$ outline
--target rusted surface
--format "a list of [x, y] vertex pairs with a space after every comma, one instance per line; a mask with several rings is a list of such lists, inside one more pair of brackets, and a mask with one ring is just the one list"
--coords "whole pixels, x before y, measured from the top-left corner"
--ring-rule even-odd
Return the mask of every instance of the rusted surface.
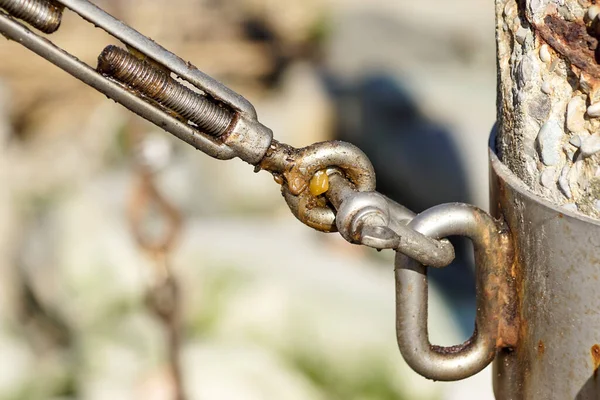
[[63, 7], [44, 0], [3, 0], [1, 3], [3, 9], [13, 16], [26, 22], [43, 32], [49, 34], [53, 33], [59, 29], [62, 19]]
[[538, 343], [537, 347], [537, 351], [538, 355], [540, 358], [544, 355], [545, 351], [545, 346], [543, 341], [541, 339]]
[[188, 88], [171, 77], [169, 73], [160, 68], [156, 68], [154, 64], [145, 58], [141, 59], [124, 49], [112, 45], [106, 47], [99, 56], [97, 69], [100, 73], [117, 81], [138, 92], [142, 97], [152, 99], [175, 113], [197, 125], [202, 131], [214, 136], [219, 136], [225, 133], [233, 121], [233, 113], [226, 108], [221, 106], [207, 97]]
[[496, 193], [493, 193], [491, 197], [492, 200], [491, 209], [492, 216], [499, 220], [498, 225], [502, 227], [503, 234], [499, 237], [503, 242], [501, 246], [503, 252], [496, 255], [499, 257], [504, 257], [505, 263], [504, 268], [500, 271], [502, 282], [499, 293], [499, 316], [497, 349], [509, 349], [517, 346], [519, 339], [519, 331], [522, 325], [520, 320], [519, 305], [519, 297], [518, 293], [519, 287], [519, 270], [518, 261], [516, 257], [515, 242], [507, 225], [503, 218], [500, 204], [506, 193], [504, 186], [497, 182], [491, 186]]
[[290, 169], [297, 158], [299, 153], [299, 150], [289, 145], [273, 140], [270, 147], [262, 160], [256, 167], [255, 172], [259, 172], [261, 169], [267, 171], [275, 175], [282, 176], [282, 174]]
[[[177, 239], [180, 231], [182, 222], [180, 213], [158, 190], [152, 178], [151, 174], [144, 170], [138, 171], [138, 181], [134, 187], [128, 209], [128, 215], [134, 235], [140, 247], [152, 253], [157, 253], [169, 251], [173, 246]], [[144, 225], [144, 221], [148, 216], [147, 214], [150, 209], [155, 209], [160, 216], [165, 222], [166, 228], [160, 237], [152, 237], [143, 229]]]
[[595, 78], [600, 78], [600, 66], [597, 61], [597, 55], [598, 39], [590, 34], [584, 21], [580, 19], [572, 21], [568, 21], [555, 14], [545, 16], [543, 24], [533, 24], [535, 30], [544, 41], [557, 52], [567, 59], [573, 65]]
[[[335, 190], [335, 185], [330, 184], [326, 170], [335, 169], [349, 181], [355, 190], [362, 192], [370, 192], [375, 190], [375, 174], [372, 164], [364, 153], [359, 149], [351, 144], [339, 141], [331, 141], [318, 143], [299, 149], [273, 140], [263, 159], [257, 165], [255, 171], [265, 170], [272, 173], [277, 183], [281, 183], [283, 195], [293, 214], [303, 223], [315, 229], [325, 232], [336, 232], [334, 206], [328, 199]], [[315, 184], [315, 175], [321, 173], [326, 178], [318, 185], [312, 185], [315, 190], [311, 190], [311, 181]]]
[[518, 309], [517, 281], [516, 270], [516, 262], [513, 241], [508, 231], [506, 229], [500, 237], [501, 242], [496, 257], [501, 257], [504, 261], [504, 265], [500, 264], [499, 278], [500, 280], [498, 298], [499, 314], [498, 335], [497, 348], [513, 348], [517, 345], [519, 338], [519, 331], [520, 321]]
[[600, 345], [596, 344], [591, 347], [590, 353], [591, 352], [592, 359], [594, 372], [594, 377], [597, 378], [598, 374], [598, 368], [600, 368]]
[[[502, 221], [496, 220], [478, 208], [461, 204], [449, 204], [432, 208], [424, 212], [411, 221], [410, 227], [424, 234], [438, 239], [453, 235], [464, 236], [472, 239], [475, 255], [477, 299], [476, 329], [470, 339], [459, 345], [447, 347], [431, 345], [428, 336], [426, 316], [427, 281], [423, 279], [425, 267], [401, 254], [396, 256], [397, 332], [398, 343], [405, 360], [415, 371], [430, 379], [445, 381], [463, 379], [478, 372], [491, 362], [499, 351], [516, 344], [518, 325], [514, 303], [516, 298], [511, 272], [513, 261], [513, 254], [510, 236]], [[410, 292], [409, 287], [415, 287], [415, 291]]]
[[[172, 399], [185, 400], [183, 375], [181, 368], [181, 348], [182, 330], [180, 285], [170, 263], [173, 248], [182, 228], [181, 214], [177, 208], [165, 198], [156, 181], [157, 165], [137, 154], [134, 158], [137, 180], [134, 184], [127, 211], [130, 222], [130, 227], [141, 251], [146, 254], [151, 262], [152, 269], [148, 277], [145, 299], [146, 305], [161, 324], [164, 331], [165, 348], [168, 361], [166, 365], [171, 383]], [[145, 144], [145, 137], [137, 119], [130, 123], [130, 137], [135, 149], [142, 148]], [[160, 235], [148, 227], [148, 222], [154, 218], [163, 220], [166, 227]]]
[[456, 345], [452, 346], [444, 346], [432, 345], [430, 346], [431, 350], [437, 353], [447, 355], [454, 354], [458, 354], [464, 351], [473, 345], [474, 341], [477, 336], [477, 328], [475, 328], [473, 335], [461, 344]]
[[317, 172], [324, 170], [330, 167], [337, 168], [345, 174], [352, 183], [356, 185], [359, 190], [369, 191], [375, 189], [375, 175], [372, 165], [364, 153], [359, 149], [348, 143], [337, 141], [322, 142], [298, 149], [274, 140], [266, 154], [257, 166], [256, 171], [264, 170], [283, 176], [291, 193], [297, 196], [309, 187], [311, 180]]
[[[600, 223], [582, 215], [566, 211], [532, 194], [516, 176], [491, 153], [492, 167], [492, 207], [496, 216], [504, 216], [513, 236], [515, 257], [511, 275], [514, 279], [518, 320], [517, 345], [499, 352], [494, 367], [494, 392], [498, 400], [561, 399], [600, 399], [600, 386], [596, 384], [600, 359], [600, 344], [590, 347], [590, 343], [600, 343], [600, 321], [597, 310], [600, 306], [596, 277], [600, 269]], [[590, 371], [590, 355], [592, 359], [593, 371]]]

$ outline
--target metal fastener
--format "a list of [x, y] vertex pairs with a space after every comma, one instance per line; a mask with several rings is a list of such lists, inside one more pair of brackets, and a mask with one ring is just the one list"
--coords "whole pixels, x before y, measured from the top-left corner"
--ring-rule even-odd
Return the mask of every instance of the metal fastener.
[[138, 58], [126, 50], [111, 45], [105, 48], [99, 57], [97, 70], [104, 75], [112, 78], [128, 86], [140, 94], [157, 102], [182, 117], [198, 126], [200, 130], [214, 136], [219, 136], [226, 132], [234, 118], [232, 112], [220, 106], [205, 96], [186, 87], [171, 77], [169, 73], [153, 65], [149, 62]]
[[62, 16], [62, 7], [59, 7], [46, 0], [0, 0], [0, 8], [4, 9], [11, 15], [28, 23], [43, 32], [49, 34], [54, 32], [60, 27]]

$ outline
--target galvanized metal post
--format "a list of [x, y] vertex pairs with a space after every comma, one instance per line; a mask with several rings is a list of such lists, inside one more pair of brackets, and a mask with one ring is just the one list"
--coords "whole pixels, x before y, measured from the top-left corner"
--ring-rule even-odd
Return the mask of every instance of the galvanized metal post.
[[491, 208], [495, 216], [506, 219], [513, 236], [516, 255], [512, 273], [517, 283], [520, 327], [517, 348], [501, 350], [494, 363], [494, 392], [498, 400], [600, 399], [600, 378], [598, 369], [600, 365], [600, 221], [560, 208], [533, 194], [496, 156], [493, 136], [490, 147], [491, 173]]

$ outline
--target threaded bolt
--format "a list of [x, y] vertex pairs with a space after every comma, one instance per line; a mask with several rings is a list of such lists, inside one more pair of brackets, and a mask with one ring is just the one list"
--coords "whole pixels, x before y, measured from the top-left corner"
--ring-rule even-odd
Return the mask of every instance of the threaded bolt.
[[157, 102], [172, 111], [197, 125], [201, 130], [214, 136], [219, 136], [225, 132], [233, 120], [232, 112], [219, 106], [206, 97], [184, 86], [171, 77], [168, 73], [154, 66], [147, 61], [141, 60], [126, 50], [111, 45], [105, 48], [99, 57], [97, 70], [104, 75], [112, 78], [128, 86], [137, 92]]
[[0, 8], [4, 9], [11, 15], [28, 23], [37, 29], [48, 34], [55, 32], [60, 27], [62, 16], [62, 7], [55, 6], [52, 2], [45, 0], [0, 0]]

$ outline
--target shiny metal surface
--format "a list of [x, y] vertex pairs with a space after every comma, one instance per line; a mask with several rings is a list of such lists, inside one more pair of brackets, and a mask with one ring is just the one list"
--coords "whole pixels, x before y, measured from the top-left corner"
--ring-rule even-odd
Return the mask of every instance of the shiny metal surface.
[[[455, 256], [453, 246], [446, 240], [438, 240], [422, 234], [407, 225], [414, 217], [414, 213], [408, 211], [401, 206], [377, 192], [357, 192], [349, 188], [344, 195], [333, 196], [328, 192], [328, 197], [337, 208], [336, 225], [341, 235], [351, 243], [360, 244], [379, 249], [394, 249], [414, 259], [427, 266], [436, 267], [443, 267], [451, 263]], [[336, 187], [343, 186], [348, 181], [336, 174], [332, 174], [329, 179]]]
[[491, 171], [492, 208], [495, 215], [503, 215], [514, 237], [516, 262], [513, 268], [518, 292], [517, 317], [521, 320], [517, 344], [514, 349], [500, 352], [494, 364], [494, 391], [498, 400], [544, 400], [548, 399], [581, 400], [600, 399], [600, 311], [600, 221], [563, 209], [533, 194], [498, 158], [493, 150], [495, 141], [492, 134], [490, 150]]
[[428, 334], [428, 293], [427, 268], [398, 251], [396, 258], [397, 337], [400, 350], [407, 364], [421, 375], [434, 380], [447, 381], [464, 379], [481, 371], [495, 358], [497, 347], [503, 343], [502, 330], [504, 311], [507, 304], [505, 295], [509, 281], [506, 272], [510, 269], [512, 253], [509, 238], [503, 227], [487, 214], [476, 207], [464, 204], [448, 204], [433, 207], [414, 218], [408, 226], [419, 232], [436, 239], [457, 235], [465, 236], [471, 239], [474, 246], [476, 266], [477, 311], [475, 332], [470, 339], [461, 345], [450, 347], [441, 347], [430, 344]]

